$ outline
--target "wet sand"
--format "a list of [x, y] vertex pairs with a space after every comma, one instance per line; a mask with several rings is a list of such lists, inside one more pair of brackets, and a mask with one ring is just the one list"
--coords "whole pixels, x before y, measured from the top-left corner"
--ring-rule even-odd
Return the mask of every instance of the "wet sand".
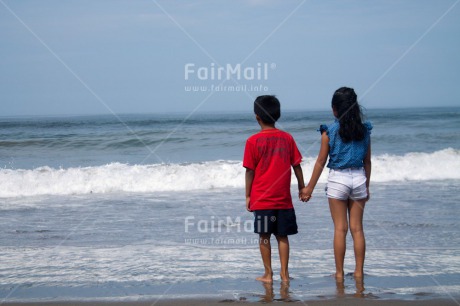
[[[262, 304], [262, 302], [252, 302], [233, 300], [179, 299], [178, 299], [176, 300], [155, 300], [138, 302], [134, 301], [110, 301], [105, 302], [95, 301], [87, 301], [49, 302], [3, 303], [2, 306], [43, 306], [47, 305], [52, 306], [86, 306], [90, 305], [95, 306], [166, 306], [196, 306], [200, 305], [209, 306], [221, 306], [231, 304]], [[460, 303], [451, 299], [415, 300], [408, 301], [404, 300], [374, 300], [355, 298], [339, 298], [335, 299], [308, 301], [298, 301], [294, 302], [282, 301], [273, 301], [276, 303], [287, 303], [293, 306], [297, 305], [310, 306], [395, 306], [410, 305], [425, 306], [456, 306]]]

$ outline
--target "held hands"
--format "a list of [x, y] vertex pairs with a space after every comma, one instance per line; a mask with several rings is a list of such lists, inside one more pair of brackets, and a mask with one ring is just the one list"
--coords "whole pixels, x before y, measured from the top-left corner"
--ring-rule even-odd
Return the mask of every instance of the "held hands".
[[307, 185], [303, 188], [299, 190], [299, 199], [303, 202], [307, 202], [311, 199], [313, 191], [313, 190], [314, 189]]
[[[312, 188], [308, 185], [304, 187], [299, 189], [299, 199], [303, 202], [307, 202], [312, 198], [313, 188]], [[246, 209], [248, 212], [252, 212], [252, 210], [250, 208], [250, 197], [248, 196], [246, 196]]]

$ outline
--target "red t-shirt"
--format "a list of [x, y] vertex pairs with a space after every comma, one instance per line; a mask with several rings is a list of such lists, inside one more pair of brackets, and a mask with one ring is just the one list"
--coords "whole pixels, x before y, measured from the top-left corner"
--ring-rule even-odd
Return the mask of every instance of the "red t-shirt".
[[290, 192], [291, 178], [291, 166], [295, 166], [301, 163], [302, 157], [293, 138], [289, 133], [276, 129], [264, 130], [248, 138], [245, 148], [243, 164], [244, 167], [255, 171], [250, 197], [250, 210], [278, 209], [288, 209], [293, 208], [292, 200]]

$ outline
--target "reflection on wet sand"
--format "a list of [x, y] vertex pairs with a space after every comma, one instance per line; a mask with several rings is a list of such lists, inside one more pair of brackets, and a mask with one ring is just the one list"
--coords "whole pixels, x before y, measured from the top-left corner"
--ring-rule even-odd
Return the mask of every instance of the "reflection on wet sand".
[[354, 297], [364, 298], [365, 297], [364, 292], [365, 291], [364, 284], [364, 278], [355, 278], [355, 282], [356, 292], [354, 295]]
[[274, 297], [273, 283], [268, 283], [262, 282], [262, 284], [265, 290], [265, 295], [264, 293], [261, 297], [260, 303], [261, 302], [269, 303], [273, 301]]
[[263, 288], [264, 287], [265, 292], [266, 293], [261, 296], [260, 302], [269, 303], [274, 301], [291, 302], [300, 301], [297, 299], [292, 299], [290, 289], [290, 283], [288, 282], [281, 282], [280, 285], [279, 294], [280, 298], [275, 298], [276, 296], [274, 289], [273, 283], [262, 283]]
[[[355, 292], [352, 297], [360, 298], [364, 298], [365, 297], [364, 290], [365, 292], [364, 283], [364, 278], [352, 278], [355, 282]], [[336, 293], [337, 297], [344, 297], [346, 296], [345, 289], [346, 288], [345, 284], [345, 280], [336, 280]]]
[[344, 280], [336, 280], [336, 293], [337, 297], [341, 297], [345, 296], [345, 285]]

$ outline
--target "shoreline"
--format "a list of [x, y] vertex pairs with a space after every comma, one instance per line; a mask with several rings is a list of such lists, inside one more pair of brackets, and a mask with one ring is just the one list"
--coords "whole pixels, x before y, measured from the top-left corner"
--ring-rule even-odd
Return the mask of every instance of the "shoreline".
[[452, 275], [447, 279], [438, 279], [438, 284], [433, 287], [433, 279], [426, 277], [383, 277], [367, 276], [364, 282], [355, 280], [347, 276], [344, 282], [337, 282], [331, 277], [324, 277], [293, 279], [289, 284], [277, 280], [273, 283], [263, 283], [249, 279], [225, 280], [218, 280], [203, 282], [192, 282], [172, 284], [149, 284], [144, 282], [134, 283], [122, 283], [88, 284], [76, 287], [36, 284], [21, 285], [14, 287], [0, 287], [0, 306], [8, 305], [13, 306], [39, 306], [44, 305], [67, 306], [79, 306], [92, 305], [101, 306], [132, 305], [136, 306], [151, 305], [220, 305], [228, 303], [289, 303], [293, 305], [346, 305], [460, 305], [459, 286], [455, 284], [456, 275]]
[[289, 303], [289, 305], [326, 306], [385, 306], [389, 305], [394, 306], [410, 305], [425, 306], [454, 306], [459, 305], [458, 300], [448, 299], [437, 299], [412, 300], [390, 299], [386, 300], [348, 297], [319, 300], [288, 300], [276, 299], [272, 301], [255, 301], [224, 299], [205, 299], [201, 298], [175, 299], [135, 301], [45, 301], [13, 302], [5, 302], [0, 304], [4, 306], [43, 306], [47, 305], [52, 306], [86, 306], [90, 305], [97, 306], [123, 306], [127, 305], [138, 306], [184, 306], [188, 305], [193, 306], [203, 305], [208, 306], [220, 306], [228, 304], [249, 304], [282, 303]]

